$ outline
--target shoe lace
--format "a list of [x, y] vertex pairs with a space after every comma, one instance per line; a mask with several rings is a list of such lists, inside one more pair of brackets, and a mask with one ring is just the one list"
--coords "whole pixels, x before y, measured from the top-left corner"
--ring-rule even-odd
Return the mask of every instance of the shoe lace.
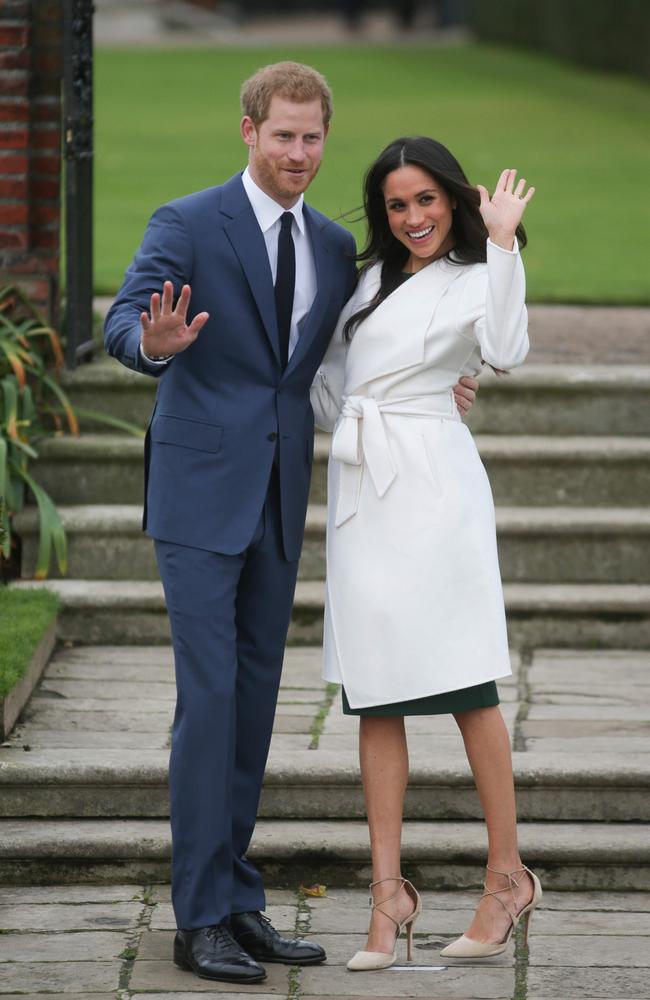
[[[517, 879], [513, 876], [529, 871], [526, 867], [516, 869], [511, 872], [502, 872], [487, 865], [487, 870], [491, 871], [496, 874], [504, 876], [508, 879], [508, 885], [498, 889], [488, 889], [487, 884], [484, 884], [485, 891], [482, 896], [491, 896], [499, 902], [516, 926], [519, 918], [519, 914], [517, 910], [517, 902], [514, 890], [519, 887], [522, 875]], [[511, 911], [498, 894], [509, 891], [512, 901], [513, 910]]]
[[236, 946], [236, 942], [234, 940], [230, 931], [226, 925], [221, 924], [219, 925], [212, 925], [207, 928], [205, 933], [208, 940], [212, 941], [216, 944], [231, 944]]
[[277, 939], [281, 937], [278, 931], [273, 926], [269, 917], [260, 912], [258, 914], [258, 919], [266, 934], [272, 938]]
[[262, 929], [269, 939], [273, 941], [281, 941], [285, 939], [282, 936], [272, 924], [270, 918], [258, 910], [256, 913], [256, 918]]

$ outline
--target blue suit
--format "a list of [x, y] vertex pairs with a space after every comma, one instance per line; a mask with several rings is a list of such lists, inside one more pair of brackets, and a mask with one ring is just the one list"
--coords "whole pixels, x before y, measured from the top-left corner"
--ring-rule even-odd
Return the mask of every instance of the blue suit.
[[[223, 185], [190, 195], [156, 210], [105, 323], [106, 351], [130, 368], [159, 377], [156, 400], [145, 443], [145, 504], [143, 526], [154, 540], [170, 618], [175, 654], [177, 700], [170, 764], [172, 842], [172, 895], [178, 927], [189, 929], [226, 921], [231, 913], [265, 908], [261, 878], [244, 854], [252, 834], [269, 744], [305, 521], [313, 452], [313, 420], [308, 391], [330, 340], [341, 307], [353, 291], [356, 278], [352, 235], [305, 204], [304, 212], [316, 267], [317, 293], [286, 369], [282, 369], [271, 272], [264, 239], [238, 174]], [[200, 311], [211, 315], [195, 342], [163, 368], [149, 365], [140, 355], [140, 316], [167, 279], [173, 281], [175, 298], [185, 282], [193, 289], [187, 323]]]

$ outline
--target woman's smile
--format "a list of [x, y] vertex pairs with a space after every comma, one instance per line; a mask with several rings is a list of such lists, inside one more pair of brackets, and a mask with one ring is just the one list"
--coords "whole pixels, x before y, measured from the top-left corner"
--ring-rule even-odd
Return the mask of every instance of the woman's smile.
[[453, 219], [453, 206], [449, 195], [433, 177], [420, 167], [408, 164], [389, 173], [384, 180], [383, 191], [388, 223], [394, 236], [409, 249], [411, 255], [406, 265], [406, 270], [417, 271], [434, 259], [447, 253], [453, 245], [452, 223]]
[[407, 231], [407, 235], [409, 239], [415, 242], [421, 242], [425, 240], [430, 236], [434, 229], [433, 224], [417, 231]]

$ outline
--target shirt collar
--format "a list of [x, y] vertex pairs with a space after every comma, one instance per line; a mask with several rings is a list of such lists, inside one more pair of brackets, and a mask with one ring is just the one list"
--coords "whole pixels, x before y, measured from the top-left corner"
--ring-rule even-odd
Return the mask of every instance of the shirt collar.
[[285, 211], [289, 211], [293, 214], [300, 233], [304, 235], [305, 229], [305, 221], [303, 213], [304, 198], [301, 194], [295, 205], [290, 209], [286, 209], [264, 192], [253, 180], [247, 166], [242, 175], [242, 181], [247, 195], [261, 230], [264, 234], [277, 222]]

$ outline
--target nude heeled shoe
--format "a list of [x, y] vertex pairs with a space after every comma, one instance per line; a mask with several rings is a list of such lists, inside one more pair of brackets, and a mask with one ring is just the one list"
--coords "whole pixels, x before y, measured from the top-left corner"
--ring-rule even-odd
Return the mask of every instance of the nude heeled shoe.
[[[510, 917], [511, 924], [505, 939], [500, 943], [481, 942], [468, 937], [464, 934], [459, 938], [440, 951], [441, 957], [468, 958], [480, 958], [497, 955], [504, 952], [520, 919], [524, 917], [524, 944], [528, 944], [529, 925], [532, 914], [542, 898], [542, 888], [538, 877], [529, 869], [525, 866], [512, 872], [499, 872], [488, 865], [488, 870], [508, 877], [508, 886], [495, 890], [488, 890], [484, 884], [485, 891], [482, 896], [492, 895], [500, 902]], [[531, 901], [518, 912], [511, 912], [503, 901], [499, 898], [498, 893], [510, 891], [513, 902], [513, 911], [516, 904], [514, 890], [520, 883], [513, 877], [520, 872], [528, 872], [533, 882], [534, 892]]]
[[[383, 879], [370, 883], [370, 890], [381, 883], [389, 881], [396, 881], [400, 883], [394, 894], [375, 904], [370, 894], [369, 901], [372, 910], [378, 910], [391, 920], [396, 926], [395, 943], [405, 927], [407, 932], [407, 961], [412, 959], [412, 944], [414, 924], [422, 909], [422, 902], [419, 894], [410, 881], [401, 877]], [[396, 947], [392, 953], [374, 952], [363, 950], [357, 951], [347, 964], [348, 971], [369, 971], [380, 970], [388, 968], [396, 962]], [[401, 924], [381, 908], [384, 904], [396, 898], [403, 886], [415, 904], [412, 912]]]

